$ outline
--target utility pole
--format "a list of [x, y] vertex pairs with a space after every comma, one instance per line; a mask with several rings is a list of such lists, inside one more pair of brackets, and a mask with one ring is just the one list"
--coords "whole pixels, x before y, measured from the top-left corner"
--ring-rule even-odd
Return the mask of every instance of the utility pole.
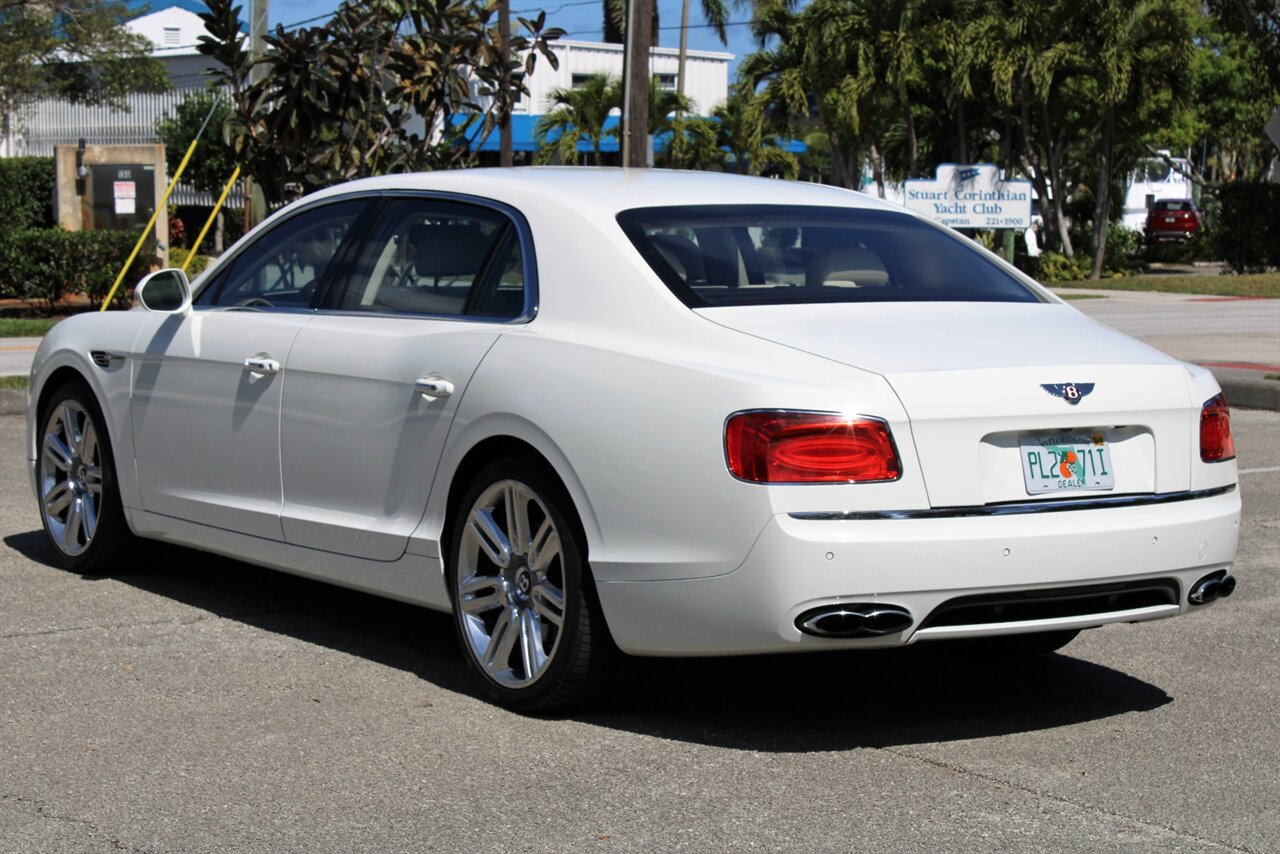
[[[268, 28], [268, 10], [269, 0], [250, 0], [250, 39], [249, 50], [251, 57], [255, 60], [261, 58], [265, 52], [265, 38]], [[250, 76], [250, 83], [257, 83], [265, 73], [265, 68], [256, 65], [252, 70]]]
[[650, 75], [649, 58], [652, 36], [653, 0], [628, 0], [624, 53], [623, 111], [621, 132], [623, 166], [642, 167], [648, 165], [648, 125]]
[[[499, 0], [499, 36], [501, 41], [502, 65], [501, 83], [505, 92], [509, 92], [511, 84], [510, 59], [510, 0]], [[509, 108], [502, 117], [499, 129], [500, 139], [500, 167], [513, 167], [512, 132], [511, 124], [512, 120], [511, 111]]]

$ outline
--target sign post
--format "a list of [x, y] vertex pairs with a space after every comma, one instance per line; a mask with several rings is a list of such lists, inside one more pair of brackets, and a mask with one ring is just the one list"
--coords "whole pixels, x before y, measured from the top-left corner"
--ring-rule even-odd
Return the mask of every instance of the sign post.
[[1030, 181], [1002, 179], [998, 166], [991, 164], [939, 164], [935, 170], [935, 178], [907, 180], [904, 187], [906, 207], [951, 228], [1006, 230], [1001, 244], [1006, 260], [1012, 261], [1013, 231], [1029, 229], [1032, 223], [1032, 187]]

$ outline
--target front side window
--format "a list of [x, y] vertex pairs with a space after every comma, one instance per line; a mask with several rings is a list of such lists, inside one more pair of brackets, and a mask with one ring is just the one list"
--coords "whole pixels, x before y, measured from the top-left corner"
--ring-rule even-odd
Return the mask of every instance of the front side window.
[[511, 318], [519, 316], [524, 310], [524, 278], [519, 236], [513, 222], [500, 212], [478, 206], [425, 198], [392, 200], [362, 252], [359, 263], [339, 306], [347, 311]]
[[219, 273], [196, 301], [202, 305], [255, 307], [261, 309], [278, 308], [304, 308], [311, 305], [317, 291], [330, 273], [332, 264], [356, 219], [369, 202], [362, 199], [326, 204], [303, 212], [280, 223], [236, 255], [226, 273]]
[[640, 254], [677, 297], [690, 307], [827, 302], [976, 301], [1039, 302], [1036, 293], [961, 238], [905, 213], [829, 207], [728, 205], [634, 209], [617, 215], [620, 225]]

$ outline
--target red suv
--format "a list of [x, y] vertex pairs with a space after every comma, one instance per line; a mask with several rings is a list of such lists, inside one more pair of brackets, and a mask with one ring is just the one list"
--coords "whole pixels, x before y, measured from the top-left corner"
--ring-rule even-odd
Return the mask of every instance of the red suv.
[[1149, 209], [1145, 228], [1147, 241], [1151, 243], [1162, 241], [1189, 241], [1196, 235], [1202, 226], [1202, 216], [1190, 199], [1162, 199], [1154, 202]]

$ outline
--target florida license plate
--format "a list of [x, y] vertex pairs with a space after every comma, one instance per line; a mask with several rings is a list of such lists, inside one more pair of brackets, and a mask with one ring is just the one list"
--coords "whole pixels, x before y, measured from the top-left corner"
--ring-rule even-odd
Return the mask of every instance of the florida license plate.
[[1073, 432], [1045, 434], [1023, 434], [1020, 438], [1021, 459], [1027, 493], [1032, 495], [1089, 490], [1112, 490], [1115, 484], [1110, 448], [1102, 431], [1081, 430]]

